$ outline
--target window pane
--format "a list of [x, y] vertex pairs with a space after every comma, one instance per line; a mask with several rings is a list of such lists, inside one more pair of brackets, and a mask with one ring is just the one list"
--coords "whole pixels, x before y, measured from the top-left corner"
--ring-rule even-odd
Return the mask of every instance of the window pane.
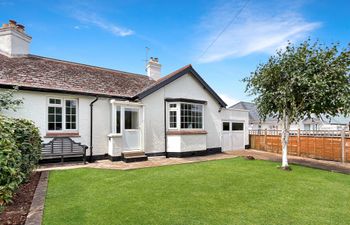
[[61, 107], [48, 107], [48, 130], [62, 130], [62, 111]]
[[49, 123], [52, 122], [50, 123], [55, 122], [55, 116], [54, 115], [50, 115], [49, 113], [48, 121]]
[[55, 111], [54, 107], [49, 107], [48, 113], [51, 114], [49, 113], [54, 113], [54, 109]]
[[48, 123], [48, 130], [55, 130], [55, 124], [53, 123]]
[[125, 129], [138, 129], [138, 109], [125, 108]]
[[177, 112], [175, 111], [170, 111], [169, 118], [170, 121], [169, 126], [171, 128], [176, 128], [177, 126]]
[[62, 130], [62, 123], [61, 122], [54, 124], [56, 125], [55, 130]]
[[121, 114], [120, 107], [117, 107], [116, 114], [116, 133], [121, 133]]
[[60, 105], [61, 103], [61, 99], [50, 98], [49, 100], [49, 104], [51, 104]]
[[65, 100], [65, 111], [66, 117], [65, 129], [76, 129], [76, 113], [77, 101], [75, 100]]
[[181, 110], [181, 128], [186, 129], [202, 129], [203, 127], [203, 115], [202, 117], [203, 111], [203, 107], [202, 105], [194, 104], [182, 103], [180, 108]]
[[222, 127], [223, 131], [229, 131], [230, 130], [229, 127], [229, 122], [223, 122], [223, 129]]
[[244, 124], [242, 123], [234, 123], [233, 121], [232, 126], [232, 130], [243, 130], [244, 126]]

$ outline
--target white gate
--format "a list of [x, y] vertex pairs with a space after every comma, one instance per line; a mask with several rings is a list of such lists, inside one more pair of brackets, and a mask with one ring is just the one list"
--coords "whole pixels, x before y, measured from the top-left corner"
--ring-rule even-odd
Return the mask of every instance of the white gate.
[[221, 139], [222, 145], [222, 150], [224, 151], [237, 150], [241, 150], [245, 148], [244, 138], [245, 131], [244, 122], [228, 121], [223, 121], [222, 124], [222, 135]]

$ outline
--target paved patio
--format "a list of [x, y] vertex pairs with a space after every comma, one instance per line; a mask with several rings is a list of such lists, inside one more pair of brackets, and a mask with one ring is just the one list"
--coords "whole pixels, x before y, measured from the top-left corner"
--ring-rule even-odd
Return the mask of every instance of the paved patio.
[[[182, 158], [149, 157], [148, 161], [139, 162], [127, 163], [121, 161], [113, 162], [109, 160], [99, 160], [93, 163], [88, 163], [85, 165], [80, 162], [67, 162], [63, 164], [59, 163], [54, 163], [42, 165], [37, 169], [38, 171], [57, 170], [67, 169], [84, 168], [94, 168], [111, 169], [126, 170], [142, 168], [189, 163], [193, 163], [213, 160], [217, 160], [237, 157], [250, 155], [257, 159], [273, 161], [281, 161], [281, 155], [262, 151], [254, 150], [239, 150], [237, 151], [233, 151], [205, 156], [201, 156]], [[325, 170], [350, 174], [350, 163], [344, 163], [329, 161], [312, 159], [293, 156], [289, 156], [289, 162], [292, 164], [296, 164]]]

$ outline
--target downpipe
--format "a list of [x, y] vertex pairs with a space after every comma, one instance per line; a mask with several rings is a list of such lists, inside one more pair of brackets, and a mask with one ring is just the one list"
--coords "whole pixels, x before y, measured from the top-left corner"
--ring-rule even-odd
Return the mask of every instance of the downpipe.
[[89, 149], [90, 147], [90, 151], [89, 162], [92, 163], [93, 161], [93, 106], [96, 101], [98, 101], [99, 97], [96, 97], [90, 104], [90, 145]]

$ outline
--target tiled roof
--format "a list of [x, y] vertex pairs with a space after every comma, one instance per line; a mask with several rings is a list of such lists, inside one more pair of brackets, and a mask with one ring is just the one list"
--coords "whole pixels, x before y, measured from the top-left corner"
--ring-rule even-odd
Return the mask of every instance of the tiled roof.
[[[246, 102], [241, 101], [241, 102], [236, 103], [236, 104], [229, 107], [229, 108], [234, 109], [241, 109], [248, 110], [249, 112], [249, 118], [250, 122], [259, 122], [260, 120], [259, 112], [258, 111], [257, 107], [254, 103]], [[265, 121], [266, 122], [277, 122], [277, 119], [272, 117], [267, 117]]]
[[97, 67], [53, 59], [38, 56], [30, 55], [18, 58], [10, 58], [0, 54], [0, 86], [9, 85], [19, 86], [21, 88], [43, 89], [81, 93], [84, 94], [90, 94], [103, 95], [116, 97], [131, 98], [156, 82], [148, 78], [148, 76]]
[[322, 119], [324, 123], [335, 125], [349, 125], [350, 123], [350, 117], [346, 117], [346, 116], [339, 114], [341, 115], [333, 116], [327, 116], [324, 114], [322, 114], [321, 116], [321, 120]]

